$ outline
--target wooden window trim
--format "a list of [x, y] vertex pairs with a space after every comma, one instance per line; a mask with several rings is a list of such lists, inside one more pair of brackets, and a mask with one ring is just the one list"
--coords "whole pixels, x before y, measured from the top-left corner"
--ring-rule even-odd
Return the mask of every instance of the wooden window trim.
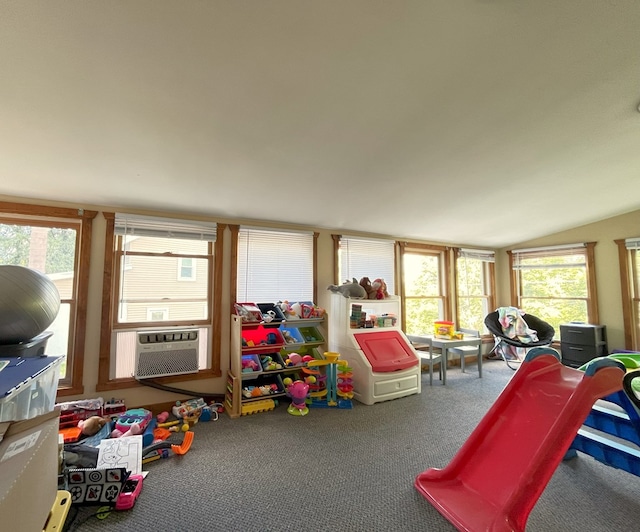
[[[97, 216], [97, 211], [78, 208], [69, 208], [0, 201], [0, 212], [8, 218], [27, 220], [31, 225], [46, 226], [46, 222], [41, 218], [67, 220], [71, 219], [79, 222], [78, 238], [76, 243], [75, 288], [75, 308], [72, 316], [73, 330], [69, 340], [71, 344], [70, 349], [72, 360], [66, 362], [71, 374], [70, 383], [59, 385], [57, 395], [62, 396], [77, 395], [84, 393], [83, 375], [86, 334], [86, 322], [89, 281], [89, 273], [93, 219]], [[37, 217], [41, 219], [33, 222], [23, 217]]]
[[444, 278], [440, 280], [443, 287], [443, 305], [444, 315], [443, 319], [448, 320], [452, 320], [453, 313], [452, 306], [453, 295], [451, 293], [452, 288], [451, 279], [451, 271], [452, 267], [450, 253], [452, 248], [445, 246], [399, 241], [396, 246], [399, 251], [399, 257], [401, 281], [398, 292], [400, 293], [402, 305], [402, 329], [406, 331], [406, 311], [405, 307], [406, 297], [406, 292], [404, 274], [404, 257], [406, 253], [413, 253], [430, 255], [433, 254], [438, 254], [442, 263], [441, 272]]
[[[103, 212], [103, 216], [106, 220], [105, 243], [105, 260], [103, 280], [101, 325], [97, 391], [109, 391], [144, 386], [133, 378], [109, 380], [111, 344], [112, 331], [116, 329], [114, 325], [115, 304], [114, 300], [119, 272], [119, 263], [115, 249], [115, 213]], [[212, 317], [211, 322], [207, 321], [207, 325], [211, 324], [212, 328], [211, 335], [211, 368], [204, 370], [192, 375], [181, 375], [154, 379], [157, 383], [168, 384], [179, 382], [221, 377], [221, 340], [222, 312], [214, 309], [221, 309], [222, 293], [222, 258], [224, 243], [225, 224], [218, 224], [216, 239], [214, 244], [213, 271], [212, 285], [213, 297], [209, 293], [210, 309]], [[121, 329], [131, 329], [136, 324], [128, 324]], [[171, 326], [164, 321], [162, 326]]]
[[[238, 258], [238, 241], [240, 229], [240, 225], [230, 224], [228, 226], [231, 234], [231, 285], [230, 294], [232, 303], [237, 301]], [[317, 304], [318, 292], [318, 243], [319, 233], [314, 231], [312, 246], [312, 263], [313, 301]], [[230, 308], [229, 313], [233, 312]]]
[[[483, 276], [488, 274], [487, 287], [488, 293], [486, 297], [487, 301], [487, 305], [489, 309], [496, 309], [496, 297], [495, 292], [496, 288], [495, 269], [495, 262], [486, 262], [483, 266]], [[461, 248], [453, 248], [452, 272], [454, 291], [455, 322], [457, 322], [460, 315], [459, 304], [458, 267], [459, 252]], [[483, 336], [488, 337], [493, 335], [488, 334]]]
[[614, 241], [618, 248], [618, 253], [621, 289], [621, 296], [623, 315], [625, 349], [629, 350], [636, 349], [637, 336], [636, 327], [634, 323], [634, 316], [632, 294], [632, 270], [629, 263], [629, 252], [626, 247], [626, 243], [624, 239]]
[[[584, 252], [586, 268], [587, 298], [587, 309], [588, 319], [590, 323], [599, 324], [599, 319], [595, 258], [595, 246], [598, 242], [586, 242], [584, 245]], [[519, 299], [520, 295], [518, 289], [517, 275], [514, 266], [514, 250], [507, 250], [509, 261], [511, 301], [511, 305], [519, 308]], [[578, 252], [572, 253], [577, 254]]]

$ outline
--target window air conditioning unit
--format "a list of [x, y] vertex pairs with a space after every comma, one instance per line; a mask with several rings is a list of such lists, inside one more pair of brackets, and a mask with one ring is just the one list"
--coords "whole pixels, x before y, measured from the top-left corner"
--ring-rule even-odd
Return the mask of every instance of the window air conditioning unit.
[[169, 330], [149, 331], [137, 331], [135, 374], [136, 379], [142, 379], [194, 373], [198, 373], [199, 347], [199, 329], [173, 329]]

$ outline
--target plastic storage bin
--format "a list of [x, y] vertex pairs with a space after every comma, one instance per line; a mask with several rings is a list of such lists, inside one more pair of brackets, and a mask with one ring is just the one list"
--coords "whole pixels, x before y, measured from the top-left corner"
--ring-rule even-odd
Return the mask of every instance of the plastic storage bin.
[[313, 327], [300, 327], [299, 331], [303, 338], [304, 342], [309, 343], [323, 343], [324, 339], [317, 328]]
[[59, 367], [64, 357], [46, 356], [48, 357], [11, 358], [8, 365], [0, 372], [0, 421], [6, 421], [30, 419], [50, 411], [54, 410], [59, 376]]
[[298, 328], [292, 327], [285, 327], [281, 326], [280, 329], [286, 345], [302, 344], [306, 342], [303, 337]]
[[285, 342], [281, 332], [278, 328], [266, 328], [260, 325], [253, 329], [242, 329], [242, 349], [253, 348], [257, 348], [261, 349], [266, 348], [275, 348], [279, 349]]
[[[285, 321], [285, 316], [280, 307], [272, 303], [256, 303], [261, 312], [266, 323], [269, 323], [274, 326], [278, 326]], [[272, 319], [270, 322], [266, 321], [268, 316]]]

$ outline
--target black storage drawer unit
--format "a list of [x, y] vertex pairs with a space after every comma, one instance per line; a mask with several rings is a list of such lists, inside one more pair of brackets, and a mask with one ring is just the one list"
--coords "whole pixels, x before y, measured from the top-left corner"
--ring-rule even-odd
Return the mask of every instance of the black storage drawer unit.
[[602, 325], [595, 325], [580, 323], [570, 323], [568, 324], [560, 325], [562, 362], [566, 365], [574, 367], [579, 367], [594, 358], [608, 355], [606, 336], [606, 327]]

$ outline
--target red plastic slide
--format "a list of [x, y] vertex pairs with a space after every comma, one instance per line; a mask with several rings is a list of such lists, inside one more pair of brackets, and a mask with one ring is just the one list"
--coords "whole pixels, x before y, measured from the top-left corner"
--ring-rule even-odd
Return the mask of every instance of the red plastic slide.
[[434, 505], [436, 509], [461, 531], [524, 531], [529, 514], [570, 446], [596, 400], [621, 389], [625, 370], [622, 364], [607, 358], [595, 359], [584, 372], [562, 365], [555, 350], [548, 348], [535, 348], [530, 350], [521, 366], [482, 420], [448, 465], [442, 469], [431, 468], [417, 476], [415, 488]]

